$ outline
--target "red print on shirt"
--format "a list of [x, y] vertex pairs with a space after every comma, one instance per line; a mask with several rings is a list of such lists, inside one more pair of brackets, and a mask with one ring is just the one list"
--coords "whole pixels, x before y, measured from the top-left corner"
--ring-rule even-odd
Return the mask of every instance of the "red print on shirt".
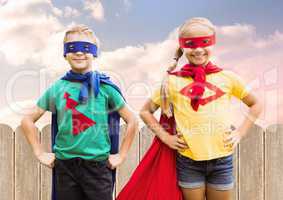
[[[204, 88], [207, 88], [215, 92], [215, 94], [205, 98], [201, 97], [199, 100], [199, 104], [202, 105], [206, 105], [208, 103], [213, 101], [217, 99], [225, 94], [221, 89], [214, 85], [208, 82], [204, 82]], [[190, 84], [182, 89], [180, 92], [182, 95], [186, 96], [191, 99], [193, 98], [192, 91], [192, 87], [196, 84], [200, 84], [198, 83], [194, 82]]]
[[67, 110], [71, 110], [72, 112], [72, 119], [73, 135], [77, 135], [84, 131], [88, 128], [96, 124], [96, 122], [86, 116], [82, 113], [77, 110], [76, 109], [76, 108], [79, 103], [74, 100], [70, 98], [70, 94], [66, 92], [65, 91], [64, 97], [66, 100], [66, 105], [65, 109]]

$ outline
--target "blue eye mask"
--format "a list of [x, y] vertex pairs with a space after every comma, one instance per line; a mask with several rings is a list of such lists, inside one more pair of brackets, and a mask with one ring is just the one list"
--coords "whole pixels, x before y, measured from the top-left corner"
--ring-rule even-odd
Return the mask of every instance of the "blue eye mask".
[[86, 53], [90, 53], [95, 57], [97, 57], [97, 47], [96, 45], [92, 43], [79, 41], [74, 41], [76, 42], [69, 42], [64, 44], [64, 57], [66, 57], [66, 54], [69, 53], [74, 53], [79, 52]]

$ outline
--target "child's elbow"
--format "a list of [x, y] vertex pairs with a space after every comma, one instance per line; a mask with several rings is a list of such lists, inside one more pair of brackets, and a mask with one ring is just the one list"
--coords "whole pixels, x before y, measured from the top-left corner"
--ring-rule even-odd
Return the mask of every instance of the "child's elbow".
[[249, 106], [254, 116], [258, 117], [261, 113], [263, 109], [263, 105], [262, 102], [257, 99], [256, 98], [252, 105]]
[[131, 125], [132, 123], [134, 127], [138, 127], [138, 118], [133, 114], [130, 121], [131, 123]]
[[25, 127], [29, 125], [30, 124], [34, 123], [33, 119], [29, 116], [24, 116], [26, 117], [23, 117], [20, 124], [21, 124], [21, 127]]
[[145, 118], [147, 112], [148, 114], [148, 111], [143, 109], [141, 111], [140, 109], [139, 116], [143, 121]]
[[263, 109], [263, 105], [261, 101], [257, 100], [256, 107], [257, 116], [258, 115], [260, 115], [262, 113]]
[[23, 117], [20, 124], [23, 129], [27, 129], [25, 128], [28, 127], [30, 123], [30, 119], [26, 116], [24, 117]]
[[20, 124], [21, 126], [25, 126], [25, 124], [26, 124], [28, 119], [26, 118], [28, 117], [23, 117]]
[[126, 123], [129, 125], [136, 127], [138, 126], [138, 119], [134, 113], [130, 112], [129, 113], [125, 119]]

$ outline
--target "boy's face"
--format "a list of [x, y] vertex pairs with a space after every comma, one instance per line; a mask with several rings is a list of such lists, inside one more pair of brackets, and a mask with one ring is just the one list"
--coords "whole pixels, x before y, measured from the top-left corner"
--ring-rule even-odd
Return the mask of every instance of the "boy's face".
[[[212, 52], [213, 46], [205, 46], [207, 47], [187, 48], [182, 48], [184, 54], [190, 63], [196, 65], [206, 65], [209, 61]], [[192, 38], [205, 37], [213, 35], [214, 33], [212, 30], [207, 27], [203, 25], [197, 24], [192, 24], [181, 36], [181, 37], [186, 38]]]
[[[67, 53], [65, 58], [68, 62], [73, 71], [79, 73], [85, 73], [92, 70], [92, 62], [94, 58], [92, 54], [90, 53], [77, 52], [75, 53]], [[94, 39], [91, 37], [85, 34], [81, 33], [70, 33], [72, 34], [68, 34], [66, 42], [74, 42], [79, 41], [84, 42], [95, 43]]]

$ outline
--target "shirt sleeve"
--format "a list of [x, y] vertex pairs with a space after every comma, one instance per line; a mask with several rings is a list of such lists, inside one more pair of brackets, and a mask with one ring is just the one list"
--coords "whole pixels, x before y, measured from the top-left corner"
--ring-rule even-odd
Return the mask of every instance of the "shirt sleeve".
[[56, 113], [55, 102], [55, 92], [54, 85], [53, 85], [45, 91], [39, 98], [36, 103], [38, 107], [42, 108], [44, 110], [49, 111], [54, 113], [55, 111]]
[[151, 97], [150, 98], [155, 104], [161, 106], [161, 93], [160, 95], [161, 91], [160, 88], [156, 88], [158, 89], [155, 89]]
[[250, 89], [252, 89], [248, 87], [246, 83], [240, 76], [233, 72], [229, 72], [229, 76], [231, 80], [232, 85], [231, 90], [232, 95], [239, 99], [242, 99], [247, 96], [250, 92]]
[[116, 111], [122, 108], [126, 103], [123, 97], [122, 96], [116, 89], [109, 85], [105, 85], [106, 89], [107, 87], [108, 100], [110, 104], [111, 108], [111, 110], [116, 110]]

